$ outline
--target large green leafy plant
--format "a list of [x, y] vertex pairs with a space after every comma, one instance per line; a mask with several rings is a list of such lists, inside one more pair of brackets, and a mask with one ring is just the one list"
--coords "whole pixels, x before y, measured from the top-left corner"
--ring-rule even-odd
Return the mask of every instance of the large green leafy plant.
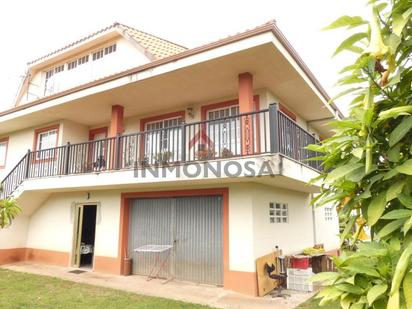
[[[342, 77], [337, 84], [346, 88], [339, 96], [351, 96], [350, 114], [348, 118], [333, 123], [335, 135], [319, 144], [308, 147], [322, 154], [324, 172], [317, 180], [322, 182], [322, 193], [313, 201], [319, 205], [335, 203], [342, 227], [341, 232], [342, 255], [334, 260], [339, 272], [318, 274], [313, 280], [324, 281], [327, 287], [318, 294], [321, 304], [338, 300], [343, 308], [412, 308], [412, 129], [412, 64], [412, 0], [369, 1], [372, 13], [368, 21], [359, 16], [343, 16], [330, 25], [328, 29], [344, 27], [353, 33], [338, 47], [336, 54], [346, 50], [359, 54], [356, 61], [341, 70]], [[370, 233], [371, 241], [361, 240], [365, 228]]]
[[11, 225], [13, 220], [14, 220], [21, 211], [20, 207], [18, 205], [16, 200], [12, 198], [6, 198], [0, 200], [0, 229], [5, 228]]

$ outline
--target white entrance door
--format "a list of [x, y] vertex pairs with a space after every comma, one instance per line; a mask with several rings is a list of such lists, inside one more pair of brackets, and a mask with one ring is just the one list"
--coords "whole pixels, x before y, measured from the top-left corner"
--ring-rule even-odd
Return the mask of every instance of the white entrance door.
[[182, 134], [180, 126], [182, 120], [181, 116], [176, 118], [166, 119], [147, 123], [145, 129], [147, 132], [145, 135], [145, 161], [149, 164], [162, 164], [180, 161], [181, 157], [182, 139]]
[[213, 120], [207, 126], [207, 134], [212, 143], [215, 152], [217, 157], [226, 157], [234, 155], [241, 155], [241, 121], [239, 117], [229, 117], [231, 116], [235, 116], [239, 114], [239, 105], [235, 105], [219, 109], [209, 111], [207, 115], [208, 120]]
[[93, 143], [90, 143], [89, 152], [89, 159], [91, 166], [91, 168], [95, 171], [103, 170], [107, 168], [107, 160], [108, 156], [107, 149], [107, 140], [105, 140], [107, 137], [107, 129], [102, 128], [90, 134], [90, 141], [93, 141]]

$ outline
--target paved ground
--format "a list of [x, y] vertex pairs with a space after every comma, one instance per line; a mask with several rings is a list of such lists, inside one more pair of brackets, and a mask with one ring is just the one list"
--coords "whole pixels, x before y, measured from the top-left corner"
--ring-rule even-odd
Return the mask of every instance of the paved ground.
[[287, 299], [264, 297], [263, 298], [251, 297], [225, 290], [219, 287], [172, 281], [162, 285], [163, 280], [152, 280], [148, 282], [144, 276], [117, 276], [91, 272], [87, 272], [80, 274], [73, 274], [68, 272], [73, 268], [27, 263], [15, 263], [17, 264], [4, 265], [1, 267], [11, 270], [55, 277], [76, 282], [102, 286], [110, 288], [118, 289], [145, 295], [168, 298], [182, 301], [207, 305], [218, 308], [249, 309], [271, 308], [282, 309], [292, 309], [312, 296], [312, 293], [306, 293], [288, 292], [292, 295]]

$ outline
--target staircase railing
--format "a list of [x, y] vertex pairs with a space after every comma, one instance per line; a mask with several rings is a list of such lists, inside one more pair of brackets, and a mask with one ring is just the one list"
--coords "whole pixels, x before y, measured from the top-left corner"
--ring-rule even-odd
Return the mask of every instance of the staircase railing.
[[9, 173], [4, 179], [1, 183], [1, 193], [0, 195], [2, 199], [9, 197], [20, 185], [27, 177], [28, 166], [28, 162], [29, 154], [27, 154], [23, 156], [23, 157]]

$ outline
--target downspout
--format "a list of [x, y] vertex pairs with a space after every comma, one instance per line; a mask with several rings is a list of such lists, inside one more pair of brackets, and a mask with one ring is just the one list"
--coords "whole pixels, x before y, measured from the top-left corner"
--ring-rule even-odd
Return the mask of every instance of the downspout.
[[[318, 244], [317, 243], [317, 240], [316, 225], [315, 207], [315, 205], [311, 205], [312, 213], [312, 219], [313, 231], [313, 235], [314, 245]], [[314, 194], [312, 193], [310, 195], [312, 201], [314, 198]]]

